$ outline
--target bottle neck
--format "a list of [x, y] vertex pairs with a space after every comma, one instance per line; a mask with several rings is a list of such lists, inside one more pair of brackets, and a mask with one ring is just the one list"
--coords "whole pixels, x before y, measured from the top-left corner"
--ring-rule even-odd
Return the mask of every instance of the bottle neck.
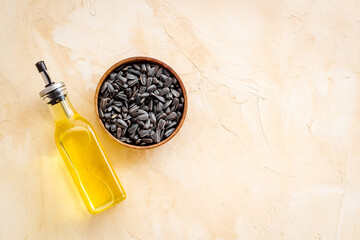
[[48, 105], [51, 113], [55, 122], [61, 121], [67, 119], [71, 119], [77, 113], [70, 101], [66, 96], [65, 99], [53, 105], [49, 104]]

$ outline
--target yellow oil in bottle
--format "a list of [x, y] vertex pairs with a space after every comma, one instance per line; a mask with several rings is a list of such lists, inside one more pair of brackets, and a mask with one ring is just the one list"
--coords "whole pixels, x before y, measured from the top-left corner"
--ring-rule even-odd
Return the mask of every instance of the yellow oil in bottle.
[[58, 103], [49, 106], [51, 112], [55, 120], [55, 140], [58, 148], [63, 158], [76, 186], [79, 191], [84, 202], [88, 210], [91, 214], [95, 214], [108, 208], [125, 199], [126, 195], [123, 188], [106, 156], [90, 123], [84, 118], [78, 114], [72, 106], [70, 101], [66, 98]]

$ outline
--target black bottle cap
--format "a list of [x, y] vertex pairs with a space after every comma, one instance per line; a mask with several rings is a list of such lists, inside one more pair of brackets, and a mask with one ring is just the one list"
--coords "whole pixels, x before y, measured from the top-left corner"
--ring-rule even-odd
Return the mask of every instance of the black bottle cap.
[[44, 62], [45, 61], [40, 61], [35, 64], [35, 65], [37, 68], [39, 72], [40, 73], [47, 70], [46, 66]]

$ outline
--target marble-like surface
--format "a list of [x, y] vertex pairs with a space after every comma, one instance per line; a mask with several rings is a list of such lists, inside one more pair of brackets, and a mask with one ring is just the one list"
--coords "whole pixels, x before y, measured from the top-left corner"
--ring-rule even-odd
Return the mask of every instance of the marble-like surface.
[[[2, 0], [1, 5], [0, 27], [0, 239], [276, 239], [360, 239], [360, 2], [355, 0], [334, 1], [316, 0], [253, 1], [187, 0], [78, 1], [32, 0], [16, 1]], [[124, 58], [139, 55], [152, 56], [169, 64], [180, 74], [187, 88], [189, 99], [188, 116], [182, 129], [175, 138], [160, 148], [147, 151], [135, 151], [120, 147], [102, 131], [94, 113], [93, 96], [97, 82], [110, 65]], [[96, 216], [87, 213], [58, 153], [53, 138], [54, 126], [46, 105], [39, 98], [38, 93], [42, 88], [42, 81], [34, 66], [37, 60], [45, 60], [52, 78], [57, 81], [64, 81], [69, 89], [69, 95], [78, 111], [92, 122], [128, 195], [126, 201]]]

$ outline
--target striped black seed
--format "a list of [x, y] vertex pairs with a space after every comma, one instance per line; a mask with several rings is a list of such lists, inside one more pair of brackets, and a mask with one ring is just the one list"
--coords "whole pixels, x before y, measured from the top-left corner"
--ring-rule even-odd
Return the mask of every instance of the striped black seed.
[[147, 76], [145, 74], [141, 74], [140, 79], [142, 85], [146, 85], [147, 81]]
[[144, 114], [143, 114], [136, 117], [136, 120], [139, 121], [145, 121], [149, 119], [149, 117], [148, 113]]
[[153, 81], [153, 78], [150, 77], [146, 79], [146, 87], [152, 86], [151, 85]]
[[135, 75], [140, 76], [141, 72], [137, 70], [133, 69], [129, 69], [127, 72], [130, 74], [131, 74]]
[[164, 119], [160, 119], [158, 123], [158, 127], [160, 130], [164, 129], [166, 122]]
[[142, 138], [141, 141], [146, 144], [149, 144], [153, 143], [153, 139], [149, 138]]
[[108, 83], [109, 82], [104, 82], [100, 90], [101, 94], [102, 93], [107, 89]]
[[168, 108], [171, 104], [173, 100], [168, 100], [164, 103], [163, 108], [164, 109]]
[[164, 88], [159, 91], [159, 96], [162, 96], [170, 92], [170, 89], [167, 87]]
[[155, 75], [158, 79], [162, 73], [162, 67], [160, 67], [156, 73]]
[[130, 133], [134, 133], [137, 129], [138, 128], [138, 124], [136, 123], [132, 124], [128, 129], [129, 134]]
[[156, 123], [156, 118], [154, 113], [152, 112], [149, 113], [149, 118], [152, 123]]
[[133, 66], [136, 70], [140, 71], [141, 69], [139, 65], [137, 64], [133, 64]]
[[143, 94], [146, 90], [146, 87], [145, 86], [141, 86], [139, 90], [139, 94]]
[[165, 102], [165, 98], [161, 96], [157, 95], [153, 93], [150, 94], [159, 100], [159, 101], [164, 102]]
[[145, 130], [140, 130], [138, 133], [141, 138], [145, 137], [146, 136], [150, 133], [151, 130], [149, 129], [143, 129]]
[[118, 81], [119, 79], [120, 84], [124, 85], [125, 83], [126, 85], [127, 79], [119, 74], [117, 76]]
[[102, 110], [100, 108], [99, 111], [99, 116], [101, 119], [104, 118], [104, 114]]
[[166, 120], [175, 120], [173, 119], [177, 118], [177, 114], [174, 112], [172, 112], [168, 115], [167, 116], [165, 119]]
[[116, 138], [120, 139], [122, 133], [122, 129], [119, 127], [118, 126], [117, 131]]
[[122, 128], [127, 128], [128, 127], [127, 123], [123, 120], [121, 119], [117, 119], [116, 124], [117, 125]]
[[164, 119], [167, 117], [167, 114], [162, 112], [163, 113], [158, 113], [160, 114], [156, 115], [156, 118], [157, 120]]
[[174, 89], [171, 89], [171, 92], [173, 96], [177, 98], [180, 97], [180, 93]]
[[116, 124], [111, 124], [110, 132], [111, 130], [111, 132], [115, 132], [117, 128]]
[[107, 100], [106, 98], [102, 98], [100, 102], [100, 108], [103, 110], [106, 108]]
[[151, 93], [157, 89], [158, 88], [154, 85], [150, 85], [147, 89], [148, 92]]
[[167, 138], [168, 137], [174, 132], [175, 128], [171, 128], [167, 130], [166, 130], [164, 134], [164, 137]]
[[165, 79], [164, 87], [166, 87], [166, 88], [170, 86], [171, 85], [173, 80], [169, 77]]
[[144, 126], [144, 129], [149, 129], [150, 127], [150, 119], [149, 119], [145, 122]]
[[152, 77], [154, 76], [156, 72], [156, 69], [157, 68], [153, 67], [147, 72], [147, 76]]

